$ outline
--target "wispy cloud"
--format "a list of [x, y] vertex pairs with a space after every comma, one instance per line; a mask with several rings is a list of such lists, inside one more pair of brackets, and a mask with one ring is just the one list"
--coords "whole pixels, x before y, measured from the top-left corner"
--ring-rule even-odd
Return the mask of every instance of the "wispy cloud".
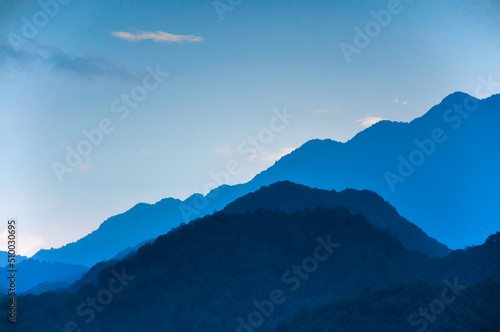
[[274, 152], [269, 152], [261, 150], [258, 150], [254, 153], [247, 156], [247, 158], [251, 159], [255, 159], [268, 162], [273, 162], [278, 160], [284, 156], [290, 153], [296, 149], [295, 147], [286, 147]]
[[[18, 254], [22, 255], [31, 256], [37, 252], [45, 243], [45, 241], [42, 237], [23, 234], [22, 239], [19, 243]], [[6, 243], [8, 235], [9, 235], [7, 229], [6, 229], [0, 233], [0, 238], [4, 244]]]
[[89, 79], [93, 79], [97, 77], [103, 77], [124, 80], [133, 80], [134, 76], [125, 68], [117, 65], [108, 59], [103, 57], [89, 56], [78, 56], [65, 53], [60, 50], [49, 55], [45, 60], [47, 63], [52, 65], [53, 70], [70, 73], [83, 78]]
[[363, 118], [356, 121], [359, 122], [361, 127], [367, 128], [378, 122], [385, 120], [385, 119], [377, 117], [365, 117], [367, 118]]
[[111, 32], [112, 36], [128, 41], [135, 42], [146, 40], [151, 40], [155, 42], [179, 43], [190, 42], [200, 42], [204, 40], [202, 37], [191, 35], [176, 35], [161, 31], [150, 32], [144, 31], [136, 33], [117, 31], [115, 32]]
[[[399, 104], [400, 102], [401, 101], [397, 98], [392, 102]], [[401, 104], [403, 105], [407, 105], [410, 103], [407, 101], [402, 101]]]
[[222, 148], [212, 149], [215, 153], [226, 156], [230, 156], [234, 157], [237, 156], [242, 157], [250, 161], [258, 161], [256, 160], [267, 162], [273, 162], [278, 160], [282, 157], [290, 153], [297, 148], [293, 147], [286, 147], [274, 152], [270, 152], [262, 150], [254, 150], [254, 152], [244, 155], [239, 153], [234, 149], [230, 147], [220, 147]]
[[77, 167], [77, 171], [78, 170], [81, 172], [85, 172], [91, 169], [92, 165], [90, 161], [91, 160], [87, 158], [84, 162]]
[[234, 150], [232, 148], [228, 147], [222, 147], [220, 148], [216, 148], [211, 150], [218, 154], [223, 155], [230, 155], [234, 153]]
[[276, 153], [275, 154], [275, 160], [279, 160], [280, 159], [284, 156], [289, 154], [295, 150], [296, 150], [296, 147], [286, 147], [281, 149]]
[[323, 114], [328, 113], [331, 111], [328, 109], [318, 109], [320, 110], [315, 110], [314, 113]]
[[153, 154], [151, 150], [147, 148], [142, 148], [140, 152], [144, 155], [148, 156], [152, 156]]
[[6, 43], [0, 43], [0, 67], [4, 66], [9, 62], [16, 62], [21, 64], [25, 64], [37, 60], [40, 56], [31, 51], [26, 49], [16, 51], [10, 44]]
[[25, 70], [30, 68], [33, 64], [41, 64], [49, 67], [56, 72], [67, 73], [77, 77], [91, 80], [100, 77], [124, 80], [134, 80], [135, 78], [126, 68], [119, 66], [108, 59], [103, 57], [93, 56], [88, 55], [82, 56], [68, 53], [52, 45], [36, 44], [32, 43], [16, 50], [10, 45], [6, 43], [0, 45], [0, 70], [4, 65], [13, 64], [18, 66]]
[[324, 114], [332, 112], [340, 112], [340, 109], [332, 109], [334, 110], [326, 109], [317, 109], [319, 110], [315, 110], [312, 112], [319, 114]]

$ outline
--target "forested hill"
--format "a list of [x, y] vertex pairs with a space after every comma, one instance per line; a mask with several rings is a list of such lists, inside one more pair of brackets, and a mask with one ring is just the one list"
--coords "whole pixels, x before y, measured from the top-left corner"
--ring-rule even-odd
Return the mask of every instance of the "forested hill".
[[[19, 313], [17, 331], [61, 331], [66, 324], [75, 324], [85, 331], [221, 331], [233, 331], [252, 319], [255, 311], [273, 300], [273, 312], [261, 323], [272, 327], [293, 317], [302, 308], [312, 309], [353, 296], [368, 287], [377, 289], [403, 283], [413, 284], [421, 279], [434, 284], [440, 284], [450, 273], [460, 281], [476, 282], [490, 276], [499, 277], [496, 266], [500, 266], [498, 234], [492, 237], [482, 246], [454, 253], [450, 257], [434, 259], [407, 249], [390, 233], [372, 226], [363, 215], [353, 215], [345, 208], [316, 207], [290, 213], [264, 210], [232, 214], [218, 213], [194, 221], [178, 228], [139, 249], [136, 254], [103, 267], [96, 284], [82, 286], [76, 293], [46, 293], [39, 296], [22, 296], [18, 298]], [[97, 299], [99, 306], [94, 309], [88, 300]], [[1, 321], [0, 326], [5, 331], [7, 322]], [[476, 270], [475, 275], [469, 270], [473, 265]]]
[[316, 189], [286, 181], [282, 181], [268, 186], [264, 186], [254, 192], [237, 199], [226, 207], [222, 212], [227, 213], [254, 211], [259, 209], [280, 210], [288, 213], [306, 208], [313, 208], [317, 206], [326, 206], [331, 208], [340, 207], [347, 207], [353, 214], [362, 213], [373, 226], [387, 230], [397, 238], [409, 249], [414, 249], [431, 257], [441, 257], [449, 254], [451, 250], [426, 234], [423, 230], [399, 215], [395, 208], [374, 192], [366, 190], [359, 191], [354, 189], [347, 189], [340, 192]]

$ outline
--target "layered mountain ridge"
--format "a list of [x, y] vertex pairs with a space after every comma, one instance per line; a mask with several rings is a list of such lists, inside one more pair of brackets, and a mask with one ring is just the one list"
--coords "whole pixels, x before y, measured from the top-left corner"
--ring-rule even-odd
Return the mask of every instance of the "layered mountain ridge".
[[[195, 194], [184, 201], [168, 198], [153, 205], [141, 204], [120, 215], [109, 218], [97, 230], [78, 241], [55, 250], [41, 250], [33, 258], [43, 261], [54, 261], [91, 266], [98, 262], [109, 259], [125, 248], [134, 246], [141, 242], [165, 233], [182, 223], [222, 209], [232, 201], [265, 185], [286, 180], [316, 188], [340, 191], [349, 188], [374, 191], [395, 207], [399, 213], [432, 237], [454, 249], [481, 243], [500, 228], [500, 221], [476, 224], [476, 220], [498, 220], [496, 197], [500, 197], [500, 175], [497, 170], [500, 159], [500, 151], [494, 146], [500, 139], [500, 132], [496, 129], [500, 121], [500, 94], [483, 100], [478, 100], [464, 93], [453, 93], [421, 117], [409, 123], [382, 121], [361, 132], [348, 142], [342, 143], [329, 140], [312, 140], [282, 158], [271, 167], [259, 174], [248, 183], [232, 186], [223, 185], [205, 196]], [[137, 228], [138, 218], [147, 223], [148, 228]], [[473, 111], [468, 111], [471, 105], [476, 105]]]

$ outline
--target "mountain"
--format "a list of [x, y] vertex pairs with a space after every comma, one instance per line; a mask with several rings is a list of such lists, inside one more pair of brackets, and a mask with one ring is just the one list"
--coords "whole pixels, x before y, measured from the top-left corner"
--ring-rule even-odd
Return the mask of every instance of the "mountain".
[[140, 247], [144, 246], [144, 245], [154, 241], [156, 239], [148, 239], [150, 240], [143, 241], [140, 243], [132, 247], [129, 247], [121, 251], [110, 260], [116, 261], [121, 260], [127, 257], [127, 256], [135, 254]]
[[39, 295], [46, 292], [52, 291], [56, 291], [64, 290], [70, 287], [74, 281], [75, 277], [71, 277], [69, 281], [58, 281], [46, 282], [42, 282], [24, 292], [20, 293], [22, 295], [30, 294], [35, 295]]
[[[42, 290], [50, 290], [69, 285], [79, 279], [89, 269], [82, 265], [75, 265], [56, 262], [42, 262], [32, 259], [28, 259], [16, 265], [17, 272], [16, 287], [16, 293], [22, 293], [26, 292], [31, 293], [30, 290], [35, 287], [40, 286], [32, 292], [37, 293]], [[9, 288], [10, 281], [6, 278], [0, 278], [0, 289], [4, 290]], [[9, 275], [8, 271], [8, 267], [0, 268], [0, 273], [3, 277]], [[43, 283], [45, 285], [39, 285]]]
[[464, 93], [453, 93], [423, 116], [408, 123], [382, 121], [363, 131], [345, 144], [327, 140], [311, 140], [300, 148], [284, 157], [273, 166], [255, 177], [252, 181], [264, 184], [284, 180], [319, 188], [341, 190], [346, 188], [367, 189], [375, 192], [395, 206], [400, 214], [424, 230], [427, 234], [454, 249], [481, 243], [488, 235], [500, 230], [500, 220], [497, 214], [497, 199], [500, 195], [500, 173], [497, 168], [500, 163], [500, 150], [495, 146], [500, 140], [500, 131], [496, 128], [500, 123], [500, 94], [483, 100], [478, 100]]
[[[101, 270], [98, 284], [82, 286], [76, 294], [45, 293], [36, 298], [18, 297], [19, 314], [17, 328], [21, 332], [29, 326], [36, 326], [38, 331], [58, 331], [70, 320], [91, 330], [116, 331], [134, 330], [163, 331], [234, 331], [238, 324], [236, 318], [246, 316], [255, 308], [252, 302], [266, 300], [274, 289], [281, 289], [289, 300], [281, 305], [275, 317], [276, 322], [287, 318], [299, 308], [350, 295], [368, 286], [381, 287], [402, 281], [415, 281], [419, 279], [433, 279], [432, 274], [420, 268], [428, 260], [426, 256], [406, 250], [399, 241], [387, 232], [374, 227], [361, 215], [352, 215], [346, 208], [330, 209], [320, 207], [289, 214], [281, 212], [262, 211], [228, 215], [220, 213], [200, 219], [174, 230], [139, 249], [136, 255]], [[95, 319], [87, 326], [84, 321], [88, 316], [75, 313], [79, 303], [97, 295], [102, 289], [109, 289], [113, 276], [124, 274], [127, 284]], [[294, 268], [295, 264], [304, 265], [303, 279], [299, 278]], [[42, 303], [46, 303], [52, 314], [46, 315]]]
[[455, 250], [449, 255], [443, 258], [432, 260], [430, 269], [437, 272], [441, 276], [452, 279], [458, 276], [465, 283], [473, 283], [490, 277], [494, 277], [500, 281], [500, 232], [490, 235], [482, 245], [470, 247], [464, 250]]
[[174, 227], [180, 224], [179, 218], [174, 217], [180, 213], [178, 207], [182, 202], [179, 200], [168, 198], [160, 201], [155, 204], [148, 204], [142, 203], [135, 206], [131, 209], [119, 215], [110, 218], [103, 222], [99, 228], [78, 241], [71, 243], [57, 249], [41, 250], [35, 254], [32, 258], [39, 261], [58, 262], [62, 262], [70, 264], [82, 264], [88, 267], [92, 266], [99, 262], [108, 260], [144, 242], [167, 232]]
[[[353, 298], [333, 302], [312, 310], [304, 310], [299, 313], [289, 322], [282, 322], [275, 329], [269, 328], [263, 328], [259, 332], [309, 332], [313, 331], [330, 332], [375, 331], [406, 331], [410, 332], [425, 331], [455, 332], [460, 331], [500, 331], [500, 299], [490, 295], [500, 293], [500, 280], [489, 279], [469, 286], [464, 290], [458, 290], [458, 295], [454, 295], [451, 288], [443, 284], [439, 285], [422, 282], [411, 284], [402, 284], [385, 289], [361, 292]], [[448, 295], [451, 303], [446, 304], [439, 296], [445, 290], [452, 295]], [[420, 308], [427, 311], [421, 312]]]
[[347, 207], [353, 214], [363, 214], [373, 226], [386, 230], [399, 239], [406, 248], [414, 249], [431, 257], [441, 257], [450, 254], [450, 249], [437, 241], [427, 236], [422, 230], [399, 215], [395, 208], [375, 193], [366, 190], [360, 191], [352, 189], [348, 189], [341, 192], [313, 189], [306, 186], [294, 184], [288, 181], [282, 181], [266, 187], [261, 187], [258, 191], [246, 195], [229, 204], [221, 211], [228, 214], [262, 209], [271, 210], [278, 210], [290, 213], [297, 210], [319, 206], [324, 206], [332, 208], [339, 207]]
[[[8, 265], [8, 252], [2, 251], [0, 251], [0, 268], [2, 268]], [[28, 257], [20, 255], [16, 255], [16, 258], [15, 263], [18, 264], [23, 261], [28, 259]]]
[[[104, 267], [112, 265], [128, 256], [136, 253], [138, 249], [144, 245], [153, 241], [152, 239], [147, 241], [142, 242], [136, 246], [127, 248], [119, 253], [109, 261], [100, 262], [89, 269], [81, 265], [76, 266], [69, 264], [54, 263], [42, 262], [39, 266], [38, 270], [43, 270], [42, 275], [46, 275], [44, 270], [51, 270], [54, 274], [58, 272], [58, 269], [53, 269], [54, 266], [58, 267], [63, 266], [70, 269], [57, 277], [50, 275], [50, 278], [40, 277], [39, 274], [35, 274], [29, 282], [30, 285], [36, 284], [37, 285], [25, 291], [23, 287], [21, 294], [31, 294], [38, 295], [50, 291], [54, 291], [60, 293], [67, 291], [75, 292], [82, 286], [88, 284], [98, 284], [98, 276], [104, 268]], [[55, 281], [44, 281], [49, 280], [57, 280]], [[24, 265], [20, 267], [24, 269]]]
[[100, 262], [90, 268], [79, 280], [72, 284], [64, 287], [66, 289], [57, 289], [57, 292], [61, 293], [67, 291], [76, 293], [80, 287], [90, 284], [95, 285], [99, 284], [99, 276], [106, 267], [113, 266], [117, 261], [125, 259], [126, 257], [134, 255], [137, 251], [140, 248], [146, 244], [153, 242], [155, 240], [152, 239], [142, 242], [136, 246], [128, 248], [119, 253], [110, 260]]
[[[441, 294], [443, 280], [447, 277], [451, 284], [471, 285], [489, 277], [500, 279], [500, 233], [490, 236], [484, 245], [454, 252], [448, 257], [432, 259], [415, 251], [406, 249], [393, 235], [370, 224], [365, 217], [359, 214], [354, 215], [346, 208], [330, 209], [322, 206], [290, 213], [264, 210], [234, 214], [216, 213], [177, 228], [140, 248], [135, 255], [129, 256], [122, 261], [102, 263], [92, 272], [99, 277], [89, 277], [90, 284], [81, 283], [77, 292], [50, 292], [35, 296], [20, 296], [17, 300], [19, 309], [17, 331], [59, 331], [67, 327], [89, 331], [177, 331], [194, 332], [247, 331], [246, 327], [251, 323], [253, 327], [282, 327], [281, 322], [290, 320], [303, 312], [331, 306], [345, 310], [361, 305], [360, 311], [353, 314], [360, 321], [365, 315], [370, 318], [362, 299], [351, 302], [354, 295], [366, 293], [367, 303], [395, 308], [404, 313], [418, 309], [423, 298], [425, 305]], [[423, 293], [417, 298], [418, 292], [408, 293], [415, 302], [406, 299], [406, 290], [392, 289], [374, 293], [370, 291], [402, 284], [420, 286]], [[463, 297], [467, 301], [480, 301], [488, 288], [482, 287], [476, 298], [473, 293]], [[478, 308], [472, 307], [473, 315], [461, 317], [473, 325]], [[303, 331], [328, 331], [323, 324], [320, 328]], [[441, 284], [441, 288], [433, 288], [418, 280], [422, 280], [431, 285]], [[0, 329], [6, 327], [8, 323], [2, 319]], [[478, 304], [467, 302], [467, 308]], [[326, 321], [333, 326], [339, 322]], [[494, 297], [489, 296], [489, 301], [494, 303]], [[370, 307], [373, 314], [380, 312]], [[7, 306], [5, 299], [0, 306]], [[482, 322], [486, 327], [491, 322]], [[320, 317], [313, 312], [312, 317]]]
[[[499, 230], [500, 225], [496, 211], [496, 198], [500, 196], [500, 173], [496, 170], [500, 160], [500, 151], [495, 146], [500, 140], [500, 132], [496, 129], [500, 121], [500, 94], [483, 100], [478, 100], [463, 93], [453, 93], [423, 116], [408, 123], [382, 121], [361, 132], [348, 142], [342, 143], [329, 140], [312, 140], [281, 159], [247, 183], [233, 186], [222, 185], [205, 196], [195, 194], [184, 201], [168, 198], [153, 205], [139, 204], [126, 212], [108, 219], [97, 230], [76, 242], [57, 249], [39, 251], [33, 258], [43, 261], [56, 261], [91, 266], [98, 262], [109, 259], [125, 248], [134, 246], [141, 242], [165, 233], [180, 224], [222, 209], [237, 198], [278, 181], [286, 180], [316, 188], [339, 191], [349, 188], [374, 191], [396, 208], [400, 214], [422, 229], [427, 234], [454, 249], [481, 243], [489, 235]], [[214, 182], [222, 184], [229, 176], [225, 170], [213, 173]], [[419, 166], [408, 164], [410, 159]], [[136, 227], [141, 223], [148, 227]]]

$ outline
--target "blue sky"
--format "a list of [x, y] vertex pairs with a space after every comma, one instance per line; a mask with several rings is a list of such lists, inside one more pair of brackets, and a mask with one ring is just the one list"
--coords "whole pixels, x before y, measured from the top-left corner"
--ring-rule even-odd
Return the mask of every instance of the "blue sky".
[[[203, 192], [211, 173], [224, 169], [229, 160], [238, 160], [242, 166], [239, 174], [228, 179], [230, 184], [245, 182], [274, 163], [279, 157], [313, 138], [329, 138], [344, 142], [378, 119], [409, 121], [423, 114], [449, 94], [458, 90], [473, 94], [480, 76], [498, 75], [500, 47], [500, 1], [403, 1], [400, 13], [392, 14], [389, 24], [372, 34], [369, 44], [347, 60], [340, 46], [345, 43], [355, 46], [356, 27], [363, 30], [374, 18], [372, 13], [388, 9], [388, 1], [221, 1], [228, 11], [218, 13], [212, 1], [71, 1], [46, 8], [52, 16], [43, 14], [41, 5], [34, 1], [0, 5], [0, 170], [2, 188], [0, 195], [0, 219], [18, 218], [21, 253], [30, 254], [41, 248], [57, 247], [80, 238], [98, 227], [103, 220], [128, 209], [139, 202], [153, 203], [165, 197], [185, 198], [195, 192]], [[87, 139], [82, 132], [99, 128], [103, 120], [107, 131], [92, 149], [71, 172], [58, 177], [54, 169], [55, 162], [65, 166], [68, 151]], [[271, 118], [286, 111], [294, 117], [251, 157], [241, 155], [236, 148], [270, 126]], [[141, 100], [127, 106], [121, 97], [133, 94]], [[30, 31], [25, 25], [39, 18], [37, 31]], [[165, 73], [155, 79], [149, 71]]]

